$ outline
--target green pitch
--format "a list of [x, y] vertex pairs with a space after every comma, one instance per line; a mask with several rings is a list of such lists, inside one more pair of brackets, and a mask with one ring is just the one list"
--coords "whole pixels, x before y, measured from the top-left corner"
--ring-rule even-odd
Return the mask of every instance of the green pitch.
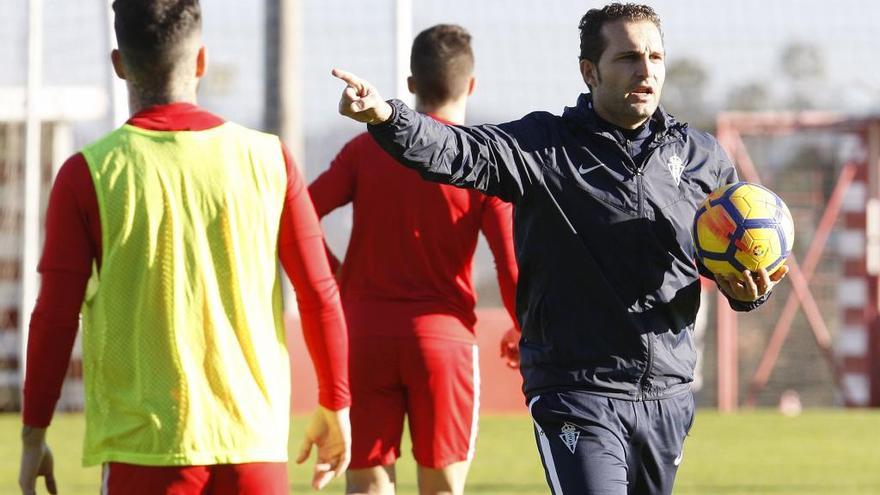
[[[809, 410], [799, 417], [786, 418], [773, 411], [757, 411], [722, 416], [710, 410], [701, 410], [686, 445], [684, 458], [676, 486], [676, 494], [799, 494], [880, 494], [880, 411]], [[470, 494], [549, 494], [533, 440], [530, 419], [526, 416], [484, 416], [481, 421], [477, 452], [466, 491]], [[49, 440], [54, 453], [60, 492], [65, 495], [93, 494], [98, 492], [99, 469], [79, 467], [83, 425], [82, 416], [62, 414], [57, 417], [49, 433]], [[17, 493], [17, 467], [19, 452], [19, 417], [12, 415], [0, 415], [0, 493]], [[398, 464], [399, 494], [416, 494], [414, 469], [408, 444], [403, 446], [404, 457]], [[308, 469], [300, 466], [291, 466], [291, 493], [308, 493]], [[291, 452], [295, 452], [306, 418], [295, 417], [292, 429]], [[338, 494], [344, 493], [342, 480], [336, 480], [323, 493]], [[46, 493], [41, 484], [39, 493]]]

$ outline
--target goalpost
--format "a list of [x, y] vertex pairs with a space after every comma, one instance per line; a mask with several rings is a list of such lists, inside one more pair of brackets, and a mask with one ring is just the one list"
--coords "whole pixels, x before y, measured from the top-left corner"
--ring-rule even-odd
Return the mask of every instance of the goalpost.
[[[803, 309], [806, 321], [821, 356], [825, 361], [837, 393], [837, 402], [849, 407], [880, 406], [880, 302], [878, 288], [880, 269], [880, 128], [880, 118], [853, 119], [827, 113], [803, 112], [798, 113], [726, 113], [719, 115], [717, 122], [718, 139], [735, 162], [743, 180], [761, 182], [758, 169], [753, 162], [744, 138], [750, 136], [773, 137], [822, 133], [850, 140], [853, 144], [843, 157], [833, 188], [823, 204], [813, 205], [824, 210], [816, 225], [802, 225], [802, 231], [813, 231], [813, 237], [796, 241], [808, 246], [802, 260], [793, 255], [787, 263], [790, 269], [787, 284], [792, 287], [780, 311], [763, 318], [765, 322], [776, 322], [748, 384], [745, 406], [757, 405], [759, 395], [767, 386], [799, 308]], [[717, 309], [718, 406], [721, 411], [735, 410], [739, 404], [738, 372], [742, 364], [737, 356], [738, 344], [737, 317], [719, 294]], [[822, 311], [814, 294], [816, 288], [810, 281], [832, 234], [835, 239], [840, 268], [836, 285], [836, 314]], [[835, 333], [827, 322], [830, 318], [838, 321]]]
[[42, 85], [42, 0], [29, 0], [28, 25], [28, 45], [25, 132], [25, 150], [23, 192], [23, 208], [21, 262], [20, 276], [21, 280], [21, 295], [18, 314], [19, 338], [20, 345], [19, 356], [19, 372], [23, 389], [23, 384], [27, 357], [28, 315], [36, 300], [38, 283], [36, 272], [39, 244], [39, 206], [40, 188], [41, 122], [38, 96]]
[[[47, 85], [43, 72], [46, 17], [42, 0], [30, 0], [21, 6], [22, 21], [27, 17], [20, 30], [27, 43], [21, 45], [26, 76], [21, 85], [0, 86], [0, 221], [0, 370], [0, 411], [16, 410], [20, 407], [24, 374], [27, 366], [28, 326], [39, 288], [37, 267], [42, 246], [44, 211], [55, 172], [74, 149], [72, 122], [95, 120], [106, 116], [107, 98], [104, 88], [86, 85]], [[61, 404], [69, 397], [76, 404], [76, 389], [62, 396]]]

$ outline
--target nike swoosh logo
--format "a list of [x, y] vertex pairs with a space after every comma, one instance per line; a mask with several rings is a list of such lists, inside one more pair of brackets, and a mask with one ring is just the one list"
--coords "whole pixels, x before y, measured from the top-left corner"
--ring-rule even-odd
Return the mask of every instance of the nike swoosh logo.
[[683, 458], [683, 450], [673, 461], [673, 463], [675, 466], [679, 466]]
[[582, 165], [578, 167], [578, 173], [581, 174], [586, 174], [598, 168], [602, 167], [602, 165], [601, 164], [586, 168]]

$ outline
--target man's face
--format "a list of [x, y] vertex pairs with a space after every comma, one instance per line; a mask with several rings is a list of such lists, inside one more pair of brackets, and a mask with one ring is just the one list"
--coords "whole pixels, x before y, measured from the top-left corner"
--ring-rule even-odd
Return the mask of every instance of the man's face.
[[619, 20], [603, 26], [601, 32], [608, 44], [596, 65], [587, 60], [581, 60], [581, 70], [585, 81], [591, 88], [594, 108], [603, 119], [624, 128], [636, 128], [648, 119], [654, 112], [659, 104], [662, 87], [665, 79], [665, 55], [660, 32], [652, 22]]

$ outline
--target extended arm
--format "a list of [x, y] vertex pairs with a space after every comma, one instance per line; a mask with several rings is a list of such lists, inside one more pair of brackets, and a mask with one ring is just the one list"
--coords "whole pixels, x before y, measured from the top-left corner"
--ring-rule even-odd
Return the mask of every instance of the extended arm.
[[541, 125], [533, 118], [527, 117], [521, 120], [499, 125], [461, 126], [446, 125], [412, 110], [399, 101], [385, 102], [369, 83], [347, 72], [334, 70], [334, 74], [347, 83], [339, 104], [340, 113], [358, 121], [369, 123], [369, 131], [383, 149], [401, 163], [418, 171], [425, 179], [457, 186], [475, 189], [511, 202], [516, 202], [535, 184], [541, 182], [544, 146], [530, 146], [530, 142], [541, 132]]

